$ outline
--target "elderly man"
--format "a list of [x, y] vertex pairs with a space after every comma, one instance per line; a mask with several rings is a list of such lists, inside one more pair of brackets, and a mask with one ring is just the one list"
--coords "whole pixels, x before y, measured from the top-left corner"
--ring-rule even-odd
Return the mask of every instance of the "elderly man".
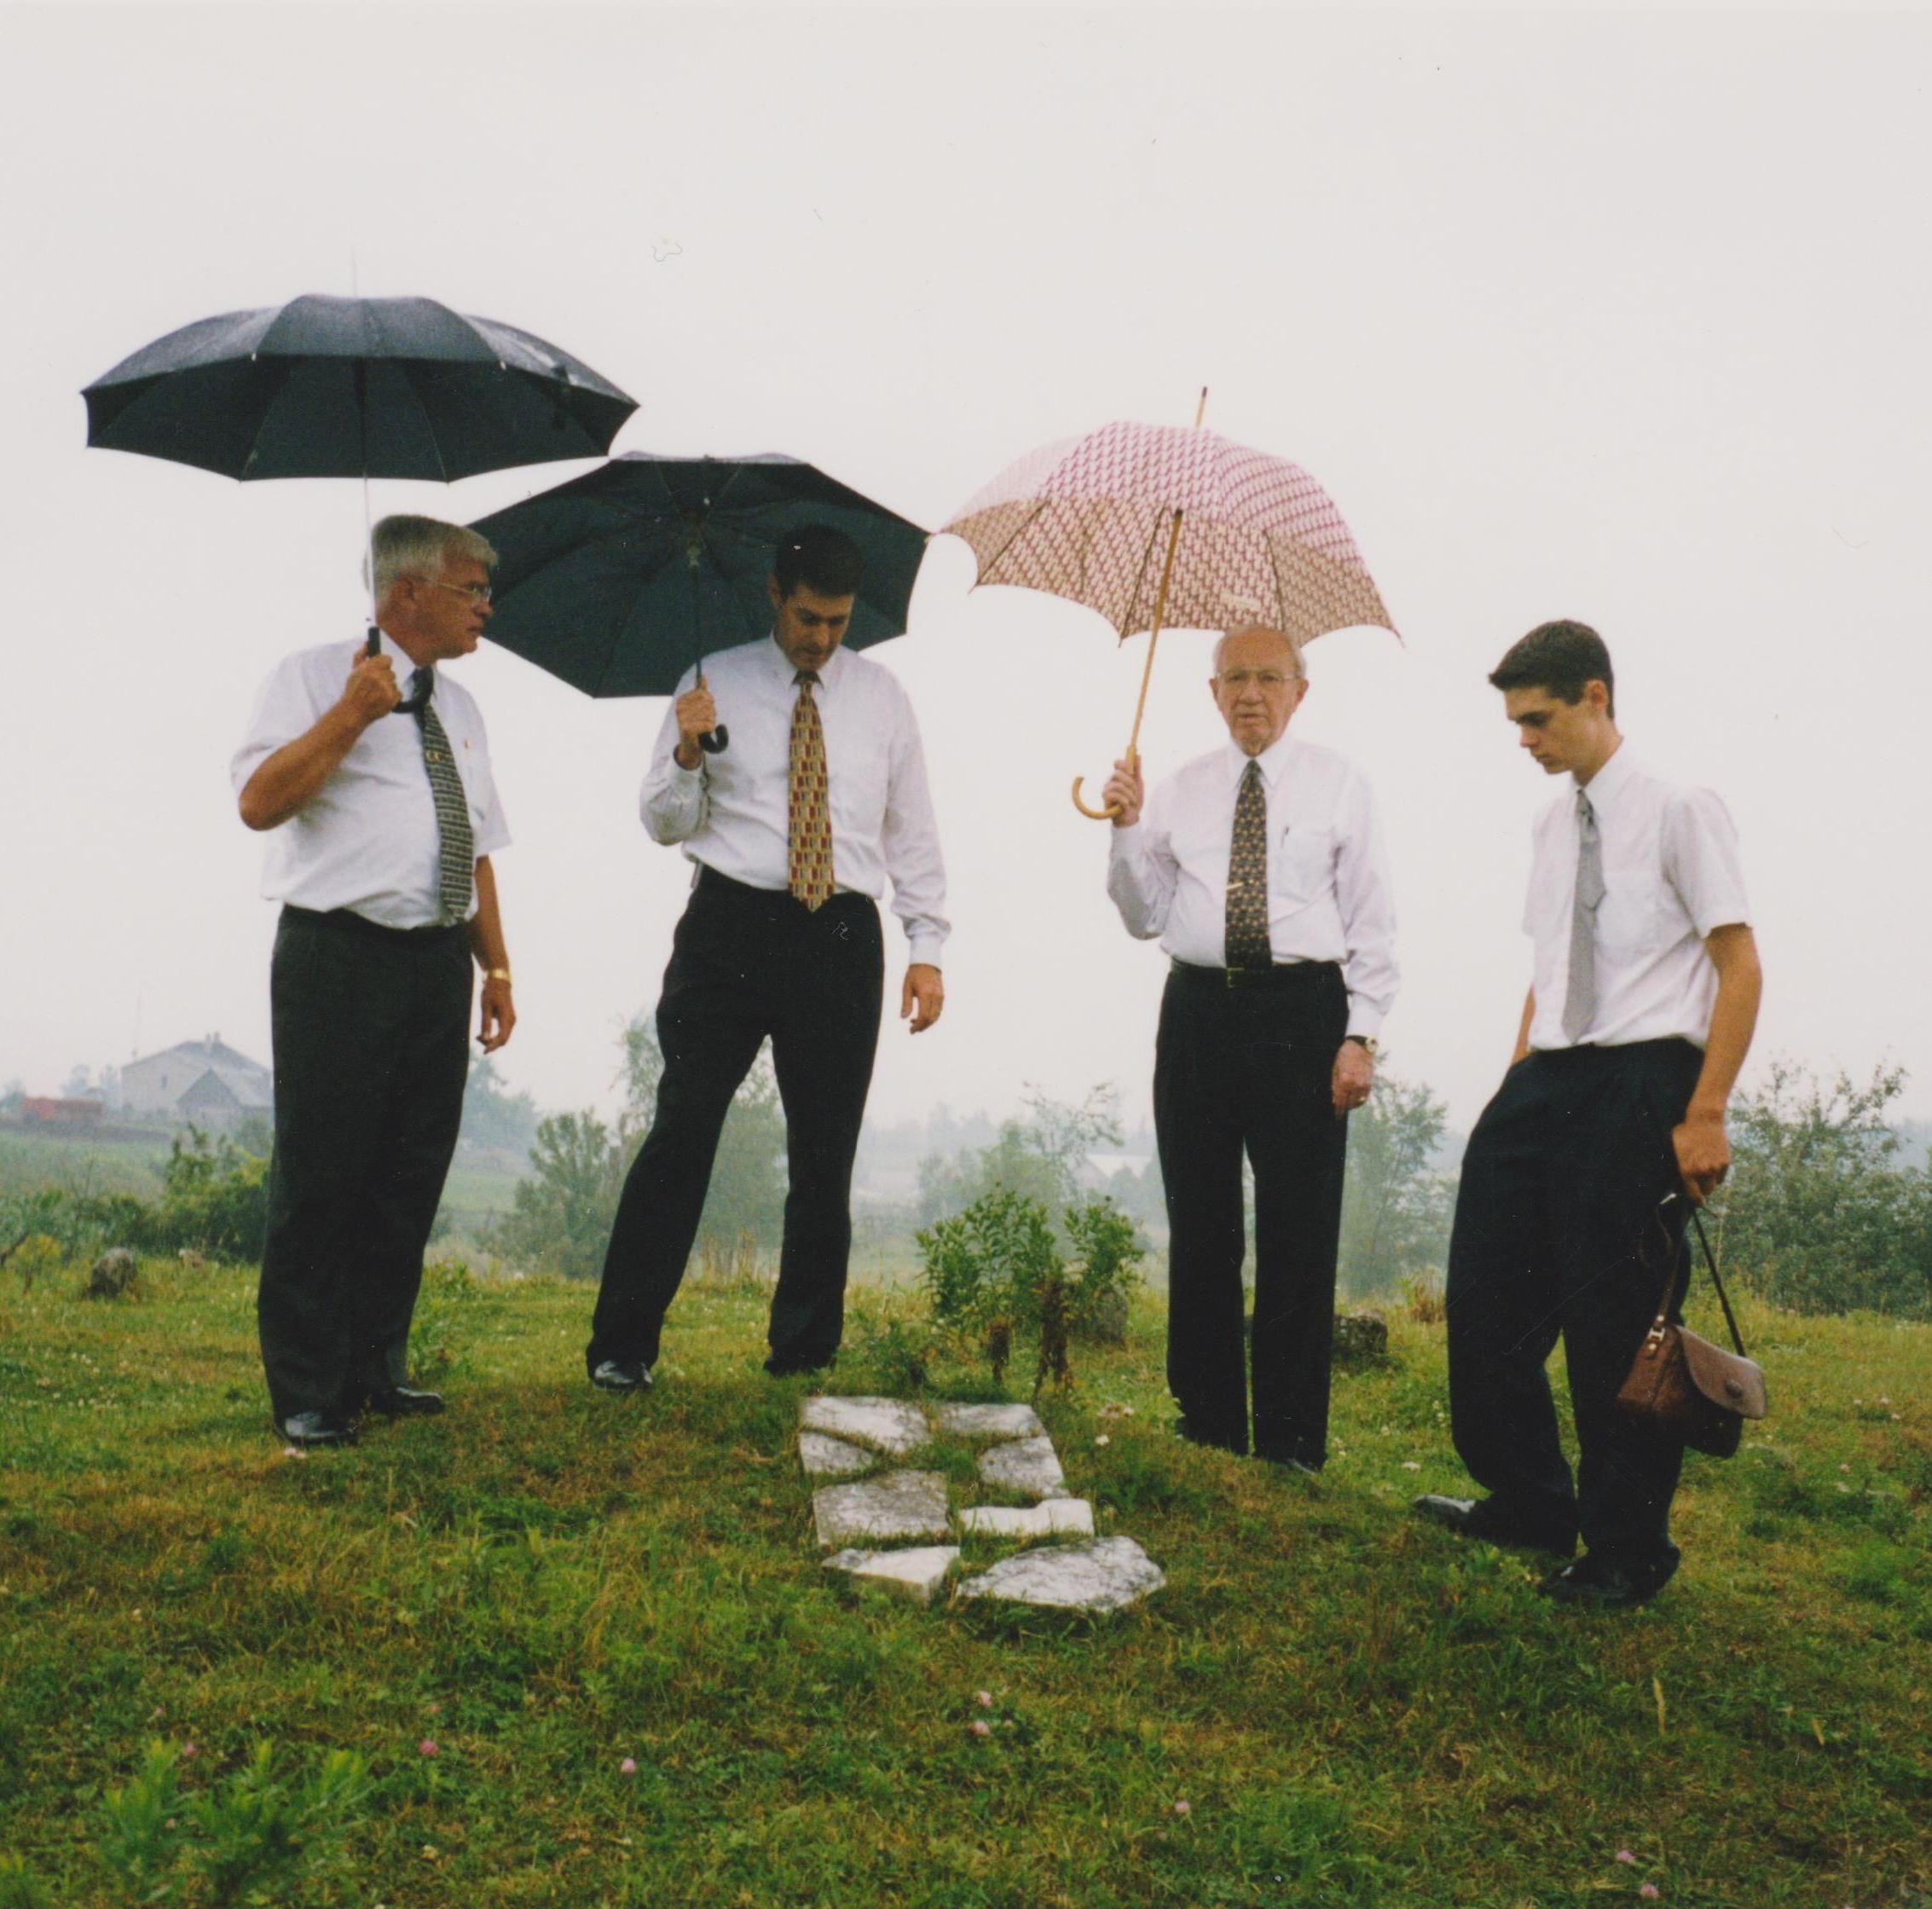
[[1154, 1120], [1171, 1229], [1167, 1373], [1186, 1437], [1240, 1454], [1250, 1449], [1241, 1272], [1245, 1254], [1241, 1164], [1244, 1149], [1254, 1172], [1256, 1258], [1251, 1348], [1255, 1454], [1305, 1473], [1326, 1462], [1333, 1311], [1348, 1115], [1371, 1091], [1377, 1034], [1396, 992], [1392, 909], [1370, 794], [1361, 772], [1333, 751], [1287, 733], [1308, 687], [1297, 645], [1276, 630], [1249, 627], [1222, 639], [1209, 685], [1230, 743], [1182, 766], [1146, 801], [1137, 761], [1118, 761], [1106, 791], [1115, 813], [1108, 888], [1131, 934], [1160, 939], [1172, 963], [1161, 1007], [1154, 1083]]
[[[680, 845], [696, 869], [690, 901], [678, 926], [656, 1017], [664, 1061], [654, 1122], [627, 1178], [610, 1242], [586, 1360], [591, 1382], [604, 1391], [634, 1393], [650, 1387], [662, 1324], [697, 1235], [719, 1138], [732, 1100], [768, 1036], [786, 1119], [790, 1183], [766, 1369], [776, 1377], [830, 1365], [840, 1344], [851, 1233], [849, 1183], [877, 1044], [884, 957], [876, 903], [888, 881], [910, 946], [899, 1009], [915, 1035], [935, 1023], [943, 1009], [944, 872], [917, 728], [906, 693], [886, 668], [841, 649], [861, 577], [860, 552], [829, 526], [806, 526], [781, 543], [767, 586], [775, 622], [771, 639], [714, 655], [669, 711], [641, 789], [641, 817], [658, 842]], [[729, 748], [708, 755], [700, 744], [724, 718]]]
[[[1537, 817], [1524, 926], [1534, 944], [1534, 975], [1504, 1079], [1472, 1131], [1463, 1163], [1449, 1256], [1447, 1293], [1452, 1430], [1457, 1451], [1486, 1498], [1420, 1497], [1416, 1512], [1462, 1535], [1569, 1557], [1580, 1530], [1587, 1554], [1552, 1571], [1542, 1588], [1562, 1601], [1606, 1607], [1641, 1604], [1665, 1583], [1679, 1562], [1667, 1520], [1682, 1460], [1681, 1443], [1614, 1406], [1683, 1237], [1686, 1195], [1700, 1203], [1728, 1170], [1725, 1109], [1754, 1031], [1762, 981], [1730, 817], [1715, 793], [1661, 778], [1635, 761], [1616, 725], [1611, 660], [1601, 638], [1587, 625], [1556, 621], [1515, 643], [1489, 678], [1523, 745], [1547, 776], [1568, 775], [1572, 788]], [[1561, 1333], [1581, 1461], [1576, 1483], [1564, 1455], [1545, 1366]]]
[[440, 1411], [440, 1397], [408, 1384], [407, 1345], [424, 1256], [461, 1118], [473, 958], [483, 971], [479, 1042], [489, 1052], [508, 1040], [516, 1018], [490, 856], [508, 842], [475, 702], [437, 666], [473, 651], [490, 613], [491, 547], [470, 529], [428, 518], [391, 516], [375, 526], [372, 545], [378, 633], [291, 655], [265, 682], [231, 771], [243, 822], [269, 835], [263, 894], [282, 903], [271, 972], [275, 1144], [257, 1313], [264, 1367], [277, 1432], [298, 1447], [347, 1442], [365, 1404], [388, 1416]]

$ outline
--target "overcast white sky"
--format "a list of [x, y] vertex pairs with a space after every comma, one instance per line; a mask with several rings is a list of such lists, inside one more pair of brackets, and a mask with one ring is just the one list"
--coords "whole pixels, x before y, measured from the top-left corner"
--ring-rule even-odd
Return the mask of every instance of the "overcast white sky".
[[[1021, 451], [1118, 417], [1186, 423], [1205, 383], [1216, 428], [1308, 466], [1339, 501], [1403, 634], [1336, 633], [1315, 646], [1302, 726], [1369, 769], [1390, 831], [1406, 983], [1386, 1034], [1397, 1072], [1432, 1082], [1466, 1126], [1501, 1070], [1529, 969], [1518, 925], [1530, 814], [1553, 790], [1516, 750], [1484, 674], [1524, 628], [1557, 614], [1595, 622], [1613, 648], [1626, 735], [1654, 765], [1719, 788], [1740, 825], [1769, 984], [1758, 1050], [1860, 1072], [1888, 1057], [1914, 1071], [1907, 1110], [1932, 1113], [1923, 717], [1932, 686], [1932, 269], [1924, 243], [1932, 21], [1919, 14], [971, 9], [0, 9], [0, 200], [12, 292], [0, 314], [8, 724], [1, 764], [0, 1073], [54, 1091], [77, 1060], [97, 1066], [211, 1030], [266, 1059], [269, 907], [225, 773], [257, 682], [280, 653], [356, 631], [361, 500], [350, 483], [252, 484], [84, 447], [83, 385], [140, 344], [197, 316], [350, 288], [422, 295], [527, 327], [578, 354], [640, 400], [616, 448], [797, 454], [931, 526]], [[969, 593], [971, 558], [950, 541], [934, 547], [905, 639], [871, 652], [904, 676], [922, 713], [952, 882], [947, 1017], [932, 1034], [883, 1039], [874, 1114], [1011, 1108], [1026, 1080], [1069, 1098], [1105, 1079], [1143, 1106], [1162, 959], [1122, 932], [1102, 891], [1106, 835], [1068, 806], [1070, 777], [1099, 778], [1126, 738], [1144, 638], [1121, 654], [1094, 615], [1021, 592]], [[593, 703], [488, 646], [463, 668], [484, 710], [517, 844], [497, 859], [523, 1017], [503, 1071], [549, 1106], [607, 1101], [622, 1019], [654, 1000], [688, 871], [637, 824], [635, 790], [661, 703]], [[1202, 637], [1163, 639], [1142, 751], [1156, 774], [1216, 739]], [[439, 487], [377, 484], [374, 506], [472, 518], [581, 468], [547, 466]]]

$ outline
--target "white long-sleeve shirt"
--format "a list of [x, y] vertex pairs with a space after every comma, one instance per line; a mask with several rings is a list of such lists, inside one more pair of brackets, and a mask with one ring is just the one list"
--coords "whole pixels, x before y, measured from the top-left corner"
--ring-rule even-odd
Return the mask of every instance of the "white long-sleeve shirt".
[[[823, 666], [814, 694], [824, 736], [836, 888], [882, 900], [889, 876], [893, 909], [905, 925], [911, 963], [938, 965], [950, 925], [945, 916], [945, 873], [917, 721], [905, 689], [884, 667], [841, 648]], [[789, 761], [796, 674], [774, 640], [766, 639], [714, 654], [704, 662], [706, 680], [729, 737], [729, 748], [687, 772], [674, 760], [679, 737], [674, 706], [667, 713], [640, 792], [640, 814], [647, 830], [660, 843], [681, 846], [689, 859], [751, 887], [778, 892], [789, 888]], [[680, 696], [694, 686], [695, 670], [680, 680]]]
[[[414, 929], [441, 920], [439, 831], [419, 725], [408, 714], [392, 714], [370, 723], [317, 793], [300, 811], [267, 835], [262, 893], [268, 898], [321, 912], [345, 908], [383, 926]], [[316, 646], [289, 656], [272, 672], [258, 692], [243, 742], [230, 762], [231, 782], [238, 796], [257, 768], [275, 751], [304, 734], [339, 700], [362, 644], [361, 639]], [[476, 856], [491, 855], [511, 841], [492, 775], [486, 733], [475, 700], [440, 666], [434, 673], [433, 706], [447, 735], [468, 802]], [[415, 664], [385, 633], [379, 641], [406, 695]]]
[[1643, 769], [1627, 743], [1623, 743], [1586, 785], [1600, 842], [1604, 894], [1594, 914], [1595, 1011], [1574, 1044], [1564, 1030], [1580, 837], [1573, 787], [1540, 813], [1534, 824], [1532, 867], [1523, 928], [1533, 940], [1535, 1007], [1529, 1044], [1538, 1050], [1680, 1037], [1700, 1047], [1707, 1044], [1718, 977], [1704, 943], [1714, 928], [1750, 923], [1735, 828], [1721, 798], [1709, 790], [1669, 782]]
[[[1274, 962], [1328, 961], [1340, 964], [1349, 998], [1348, 1033], [1374, 1036], [1392, 1004], [1399, 975], [1393, 952], [1394, 912], [1374, 807], [1366, 778], [1346, 758], [1286, 732], [1258, 757], [1267, 790], [1268, 928]], [[1231, 742], [1188, 763], [1153, 789], [1137, 824], [1112, 830], [1108, 888], [1130, 934], [1144, 940], [1159, 936], [1164, 951], [1180, 962], [1208, 968], [1225, 965], [1226, 898], [1235, 801], [1249, 757]]]

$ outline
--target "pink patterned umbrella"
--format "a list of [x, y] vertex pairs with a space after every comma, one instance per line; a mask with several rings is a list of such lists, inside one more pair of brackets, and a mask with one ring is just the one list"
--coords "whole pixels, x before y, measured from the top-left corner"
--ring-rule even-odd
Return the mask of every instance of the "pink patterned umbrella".
[[1143, 628], [1152, 634], [1129, 753], [1134, 754], [1158, 635], [1164, 624], [1218, 629], [1265, 623], [1303, 643], [1333, 628], [1365, 625], [1394, 628], [1339, 510], [1314, 477], [1299, 466], [1200, 429], [1117, 423], [1033, 452], [1007, 468], [942, 528], [968, 541], [979, 561], [978, 582], [1013, 584], [1047, 591], [1098, 610], [1125, 639]]

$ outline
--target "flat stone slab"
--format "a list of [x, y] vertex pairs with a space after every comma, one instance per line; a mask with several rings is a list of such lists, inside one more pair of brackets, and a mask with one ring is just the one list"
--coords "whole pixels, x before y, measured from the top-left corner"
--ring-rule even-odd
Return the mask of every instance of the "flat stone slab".
[[942, 1435], [962, 1439], [989, 1438], [1003, 1440], [1017, 1440], [1045, 1436], [1045, 1428], [1034, 1409], [1024, 1403], [951, 1403], [938, 1409], [937, 1428]]
[[929, 1441], [931, 1432], [923, 1411], [905, 1402], [882, 1397], [819, 1395], [807, 1398], [801, 1408], [801, 1430], [823, 1433], [896, 1457], [905, 1457]]
[[1037, 1500], [1067, 1496], [1064, 1473], [1050, 1439], [1044, 1435], [996, 1445], [980, 1455], [976, 1466], [980, 1478], [988, 1484], [1029, 1495]]
[[962, 1530], [974, 1536], [1012, 1538], [1025, 1541], [1050, 1537], [1091, 1538], [1095, 1532], [1091, 1503], [1085, 1499], [1059, 1498], [1026, 1507], [981, 1507], [969, 1508], [959, 1514]]
[[1164, 1586], [1164, 1575], [1134, 1539], [1117, 1536], [1089, 1543], [1050, 1546], [1019, 1553], [964, 1582], [957, 1593], [961, 1600], [987, 1599], [1038, 1606], [1099, 1611], [1123, 1609]]
[[879, 1463], [879, 1454], [821, 1432], [804, 1432], [799, 1437], [799, 1452], [805, 1472], [813, 1477], [847, 1478], [865, 1472]]
[[923, 1605], [929, 1605], [961, 1556], [956, 1546], [936, 1546], [877, 1552], [858, 1549], [842, 1550], [826, 1561], [824, 1568], [845, 1571], [856, 1579], [877, 1584]]
[[946, 1478], [936, 1472], [892, 1471], [876, 1479], [823, 1487], [813, 1494], [818, 1542], [827, 1548], [921, 1540], [945, 1540], [951, 1536]]

